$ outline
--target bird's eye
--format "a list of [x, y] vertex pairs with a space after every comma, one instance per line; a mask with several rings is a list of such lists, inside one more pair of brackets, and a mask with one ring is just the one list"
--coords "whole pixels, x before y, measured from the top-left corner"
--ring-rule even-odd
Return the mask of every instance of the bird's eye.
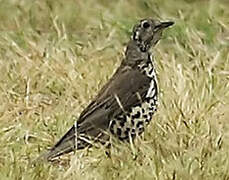
[[148, 22], [144, 22], [142, 26], [146, 29], [150, 27], [150, 24]]

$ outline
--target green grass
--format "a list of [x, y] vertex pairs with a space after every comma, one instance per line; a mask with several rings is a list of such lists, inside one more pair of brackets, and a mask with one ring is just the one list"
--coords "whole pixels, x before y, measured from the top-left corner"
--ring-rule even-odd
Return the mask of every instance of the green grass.
[[[219, 1], [209, 0], [202, 1], [192, 0], [181, 0], [173, 1], [159, 0], [107, 1], [103, 0], [95, 1], [53, 0], [35, 1], [27, 0], [15, 1], [1, 0], [0, 5], [0, 140], [0, 179], [92, 179], [153, 179], [164, 180], [168, 179], [219, 180], [229, 180], [229, 123], [229, 20], [228, 1], [224, 0]], [[90, 149], [85, 151], [79, 151], [74, 155], [67, 155], [59, 164], [43, 163], [32, 166], [31, 162], [41, 153], [54, 144], [72, 125], [74, 120], [87, 105], [112, 75], [121, 62], [123, 55], [123, 50], [130, 36], [132, 27], [138, 20], [145, 17], [154, 17], [164, 20], [174, 20], [176, 24], [165, 32], [161, 41], [155, 50], [156, 61], [160, 87], [160, 104], [159, 109], [141, 140], [137, 140], [133, 146], [115, 141], [110, 150], [110, 158], [106, 154], [107, 150], [103, 147]]]

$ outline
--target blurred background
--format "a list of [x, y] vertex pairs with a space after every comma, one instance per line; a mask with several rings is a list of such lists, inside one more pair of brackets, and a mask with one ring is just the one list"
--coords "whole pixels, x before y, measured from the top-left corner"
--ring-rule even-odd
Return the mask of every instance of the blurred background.
[[[178, 0], [174, 1], [158, 0], [97, 0], [68, 0], [64, 1], [58, 0], [0, 0], [0, 153], [0, 179], [159, 179], [163, 180], [168, 179], [229, 179], [229, 140], [229, 42], [229, 0]], [[174, 21], [175, 25], [165, 31], [162, 39], [153, 52], [160, 85], [160, 102], [159, 109], [143, 137], [132, 146], [118, 142], [114, 143], [109, 151], [110, 157], [106, 155], [107, 150], [103, 147], [78, 152], [74, 155], [67, 155], [58, 163], [54, 164], [45, 162], [31, 167], [31, 162], [44, 151], [52, 146], [71, 126], [80, 113], [89, 103], [118, 67], [122, 59], [125, 46], [130, 38], [133, 26], [139, 20], [147, 17]]]

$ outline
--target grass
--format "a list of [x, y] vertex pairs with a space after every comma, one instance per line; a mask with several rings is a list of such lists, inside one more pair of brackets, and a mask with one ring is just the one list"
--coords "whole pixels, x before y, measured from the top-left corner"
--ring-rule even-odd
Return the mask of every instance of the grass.
[[[64, 1], [58, 0], [32, 1], [28, 0], [14, 1], [0, 0], [0, 103], [0, 179], [92, 179], [156, 179], [160, 180], [173, 179], [186, 179], [229, 180], [229, 174], [229, 127], [228, 123], [229, 109], [229, 22], [228, 1], [224, 0], [219, 1], [209, 0], [202, 1], [192, 0], [178, 0], [174, 2], [162, 0], [107, 1], [101, 0], [76, 1], [72, 0]], [[175, 26], [165, 32], [162, 40], [155, 50], [156, 61], [160, 87], [160, 104], [159, 109], [141, 140], [137, 140], [133, 146], [115, 141], [110, 150], [110, 158], [106, 154], [107, 150], [102, 147], [76, 152], [76, 155], [66, 155], [60, 164], [42, 163], [32, 167], [30, 162], [46, 149], [54, 144], [67, 130], [73, 124], [74, 116], [78, 117], [80, 113], [112, 75], [122, 60], [124, 47], [130, 36], [132, 27], [137, 20], [145, 17], [154, 17], [164, 20], [168, 19], [176, 22]]]

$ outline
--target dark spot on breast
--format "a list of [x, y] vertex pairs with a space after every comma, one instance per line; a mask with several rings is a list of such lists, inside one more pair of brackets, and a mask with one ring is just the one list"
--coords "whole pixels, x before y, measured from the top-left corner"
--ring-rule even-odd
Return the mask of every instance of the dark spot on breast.
[[152, 54], [148, 53], [148, 59], [147, 64], [148, 66], [151, 62], [151, 55]]
[[140, 134], [144, 131], [144, 127], [140, 127], [139, 130], [138, 134]]
[[120, 136], [121, 136], [122, 131], [121, 128], [117, 128], [117, 135]]
[[147, 97], [146, 99], [145, 97], [145, 101], [148, 103], [150, 103], [151, 98], [149, 97]]
[[132, 118], [131, 123], [134, 127], [135, 122]]
[[135, 134], [136, 130], [135, 132], [135, 129], [132, 129], [131, 132], [131, 134]]
[[151, 118], [154, 113], [153, 112], [149, 112], [149, 115]]
[[124, 127], [125, 123], [125, 121], [120, 121], [119, 125], [122, 127]]
[[145, 75], [146, 75], [146, 71], [141, 72]]
[[154, 68], [152, 67], [149, 72], [149, 75], [151, 75], [152, 71], [153, 73]]
[[142, 109], [142, 113], [145, 113], [145, 109], [143, 107]]
[[119, 122], [121, 126], [124, 126], [124, 122], [125, 123], [127, 119], [126, 115], [119, 115], [121, 116], [117, 116], [116, 118], [118, 122]]
[[124, 115], [123, 117], [123, 115], [120, 115], [115, 118], [119, 121], [123, 120]]
[[124, 132], [125, 136], [128, 136], [129, 132], [130, 131], [126, 130]]
[[155, 111], [155, 109], [154, 105], [150, 107], [149, 110], [151, 111]]
[[139, 127], [143, 126], [143, 121], [139, 121], [136, 126], [138, 127], [136, 128], [141, 128]]
[[150, 102], [150, 106], [155, 106], [155, 101], [151, 101], [153, 102]]
[[146, 115], [145, 113], [143, 116], [144, 119], [147, 119], [148, 117], [147, 113]]
[[139, 118], [141, 114], [139, 110], [136, 114], [132, 115], [133, 120], [134, 119]]

